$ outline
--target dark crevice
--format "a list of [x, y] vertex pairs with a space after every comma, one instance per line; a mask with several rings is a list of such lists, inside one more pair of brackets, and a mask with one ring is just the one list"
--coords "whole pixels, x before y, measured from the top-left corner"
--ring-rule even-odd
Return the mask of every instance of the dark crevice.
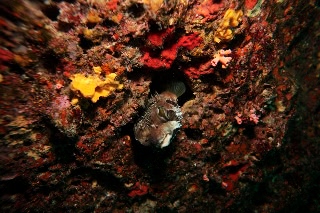
[[248, 125], [243, 132], [245, 136], [246, 135], [249, 139], [252, 139], [256, 137], [255, 135], [254, 126], [250, 125]]
[[246, 34], [244, 33], [240, 34], [237, 34], [234, 39], [230, 41], [228, 45], [228, 49], [237, 49], [235, 48], [241, 46], [241, 43], [242, 45], [246, 37]]
[[117, 134], [120, 135], [129, 135], [130, 137], [131, 138], [135, 138], [133, 128], [134, 130], [134, 123], [127, 123], [127, 124], [117, 129]]
[[223, 109], [214, 107], [213, 110], [214, 113], [217, 114], [224, 114], [225, 113]]
[[198, 129], [194, 129], [189, 128], [185, 129], [184, 130], [184, 131], [188, 138], [192, 140], [196, 140], [196, 141], [201, 139], [202, 137], [202, 131]]
[[236, 173], [240, 170], [246, 165], [244, 164], [238, 164], [240, 165], [230, 166], [229, 166], [223, 169], [223, 172], [226, 172], [232, 174]]
[[22, 20], [21, 19], [19, 16], [14, 15], [15, 13], [15, 6], [16, 2], [14, 1], [8, 0], [6, 1], [2, 1], [0, 5], [0, 11], [1, 17], [7, 17], [5, 18], [15, 23], [17, 23]]
[[72, 29], [74, 25], [72, 23], [68, 23], [60, 21], [59, 20], [58, 26], [58, 30], [63, 32], [67, 32], [71, 30]]
[[141, 44], [144, 44], [146, 42], [145, 39], [146, 38], [136, 37], [130, 37], [130, 39], [128, 43], [126, 44], [129, 46], [141, 48]]
[[144, 146], [139, 143], [138, 141], [134, 140], [132, 142], [132, 148], [134, 156], [134, 160], [137, 165], [143, 169], [145, 173], [149, 175], [151, 179], [150, 182], [155, 183], [161, 182], [162, 180], [166, 178], [167, 163], [166, 160], [170, 158], [174, 152], [175, 148], [175, 146], [169, 146], [162, 149], [157, 148], [148, 146]]
[[107, 128], [110, 123], [109, 121], [104, 121], [100, 123], [96, 129], [96, 130], [100, 131], [105, 129], [106, 128]]
[[20, 65], [16, 64], [11, 64], [10, 67], [10, 71], [17, 74], [21, 75], [25, 73], [25, 71]]
[[[109, 173], [104, 171], [85, 167], [81, 167], [71, 172], [69, 178], [75, 180], [73, 184], [77, 185], [79, 183], [79, 185], [82, 180], [89, 178], [91, 180], [97, 180], [98, 184], [103, 187], [112, 190], [119, 192], [123, 188], [123, 184], [116, 177]], [[77, 182], [77, 177], [79, 178], [79, 182]]]
[[30, 189], [30, 185], [27, 180], [20, 176], [13, 179], [5, 181], [0, 181], [0, 188], [1, 194], [11, 194], [24, 193], [29, 187]]
[[[221, 187], [221, 183], [219, 183], [214, 180], [211, 180], [207, 183], [203, 182], [204, 188], [203, 186], [204, 190], [204, 193], [209, 194], [225, 194], [225, 190]], [[215, 209], [217, 208], [212, 208]]]
[[131, 16], [135, 18], [137, 18], [141, 17], [144, 13], [145, 12], [144, 5], [140, 3], [133, 3], [133, 4], [129, 6], [128, 11], [128, 12], [130, 15]]
[[69, 163], [74, 161], [75, 159], [74, 155], [75, 151], [75, 147], [76, 141], [79, 139], [76, 137], [69, 137], [61, 132], [61, 131], [52, 124], [50, 120], [46, 119], [45, 118], [42, 122], [45, 124], [46, 128], [51, 130], [50, 133], [49, 141], [52, 146], [52, 149], [55, 155], [58, 162], [63, 163]]
[[208, 156], [207, 154], [204, 160], [204, 162], [209, 162], [214, 163], [218, 162], [221, 158], [221, 155], [218, 153], [210, 153]]
[[303, 40], [304, 42], [309, 35], [309, 29], [310, 28], [306, 27], [304, 28], [298, 33], [296, 35], [292, 41], [291, 42], [288, 48], [287, 47], [288, 52], [291, 52], [293, 48], [297, 46], [297, 45], [302, 43]]
[[84, 35], [81, 35], [79, 36], [80, 40], [79, 45], [84, 51], [85, 52], [89, 49], [93, 47], [94, 45], [94, 43], [90, 40], [84, 37]]
[[54, 73], [56, 73], [56, 68], [60, 61], [60, 60], [59, 56], [55, 54], [52, 50], [49, 50], [43, 54], [42, 57], [42, 61], [44, 68], [46, 68], [49, 72]]
[[27, 140], [23, 140], [23, 145], [25, 146], [29, 146], [33, 144], [31, 143], [33, 143], [31, 139], [25, 139]]
[[160, 23], [155, 22], [157, 21], [151, 20], [149, 22], [149, 32], [157, 32], [163, 30], [163, 28], [158, 24]]
[[67, 137], [61, 133], [60, 132], [56, 132], [52, 134], [50, 138], [50, 141], [53, 147], [53, 150], [58, 161], [62, 163], [67, 163], [72, 162], [76, 159], [74, 158], [75, 148], [76, 138], [71, 138]]
[[115, 22], [111, 20], [107, 19], [106, 19], [102, 22], [102, 26], [109, 28], [112, 27], [116, 27], [118, 24]]
[[46, 5], [42, 7], [41, 10], [44, 14], [45, 15], [51, 20], [54, 21], [56, 21], [58, 16], [59, 16], [60, 12], [58, 7], [54, 5]]
[[98, 23], [93, 23], [89, 22], [87, 24], [86, 22], [86, 26], [89, 28], [87, 29], [93, 29], [97, 24]]
[[127, 74], [127, 78], [130, 80], [135, 81], [139, 81], [139, 79], [144, 78], [142, 79], [150, 80], [150, 72], [147, 72], [149, 71], [143, 68], [138, 67], [136, 68], [131, 72], [128, 72]]
[[166, 91], [167, 87], [171, 84], [175, 82], [183, 82], [186, 88], [186, 89], [185, 93], [181, 95], [178, 99], [178, 104], [181, 106], [186, 102], [194, 98], [193, 92], [186, 82], [185, 78], [182, 72], [180, 71], [174, 71], [179, 69], [173, 69], [171, 70], [159, 72], [154, 73], [153, 77], [152, 78], [152, 82], [150, 86], [150, 94], [152, 95], [156, 93], [160, 93]]

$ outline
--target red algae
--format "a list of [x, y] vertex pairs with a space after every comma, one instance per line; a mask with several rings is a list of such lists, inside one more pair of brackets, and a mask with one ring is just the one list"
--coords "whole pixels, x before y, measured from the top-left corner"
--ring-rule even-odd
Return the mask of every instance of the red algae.
[[162, 47], [164, 43], [166, 38], [171, 35], [174, 31], [174, 28], [170, 28], [163, 30], [159, 32], [154, 32], [149, 34], [147, 38], [151, 45], [157, 47]]
[[252, 10], [255, 6], [257, 4], [258, 0], [245, 0], [245, 6], [247, 9]]
[[163, 68], [165, 69], [169, 69], [174, 61], [176, 59], [179, 48], [183, 47], [187, 49], [187, 50], [191, 50], [200, 45], [202, 41], [202, 40], [198, 35], [193, 33], [194, 34], [187, 35], [180, 38], [179, 39], [176, 43], [169, 47], [161, 51], [160, 55], [158, 56], [153, 56], [152, 52], [150, 51], [146, 52], [141, 59], [142, 63], [146, 66], [150, 68], [157, 69]]
[[189, 77], [192, 79], [196, 79], [203, 75], [207, 74], [211, 74], [215, 71], [214, 70], [211, 64], [211, 61], [210, 61], [203, 64], [199, 65], [199, 67], [188, 67], [184, 69], [184, 73]]
[[108, 10], [116, 10], [118, 6], [118, 0], [111, 0], [107, 2], [106, 5]]
[[207, 0], [203, 0], [205, 1], [200, 1], [200, 4], [196, 7], [196, 11], [195, 13], [197, 16], [200, 15], [206, 20], [212, 19], [213, 18], [212, 15], [213, 15], [219, 11], [224, 6], [224, 2], [222, 1], [216, 1], [218, 2]]
[[144, 195], [148, 193], [148, 186], [146, 185], [141, 184], [138, 182], [136, 182], [134, 186], [134, 188], [128, 195], [129, 197], [133, 197], [140, 196]]
[[180, 38], [177, 43], [178, 47], [184, 47], [189, 51], [200, 45], [202, 41], [202, 39], [197, 33], [193, 33], [188, 35], [187, 35]]
[[7, 50], [3, 49], [0, 48], [0, 62], [6, 62], [11, 61], [15, 58], [14, 57], [13, 53]]

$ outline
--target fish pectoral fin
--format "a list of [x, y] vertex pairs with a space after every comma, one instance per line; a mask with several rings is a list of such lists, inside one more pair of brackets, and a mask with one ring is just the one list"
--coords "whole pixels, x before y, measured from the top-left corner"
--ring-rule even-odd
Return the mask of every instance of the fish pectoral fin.
[[166, 134], [163, 140], [162, 141], [160, 148], [161, 146], [161, 148], [165, 147], [169, 145], [172, 137], [172, 134]]

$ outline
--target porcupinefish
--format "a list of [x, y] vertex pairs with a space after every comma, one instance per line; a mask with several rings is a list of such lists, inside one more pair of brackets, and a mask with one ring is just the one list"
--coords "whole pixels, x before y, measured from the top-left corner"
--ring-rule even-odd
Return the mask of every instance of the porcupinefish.
[[178, 97], [184, 93], [186, 89], [184, 83], [180, 82], [175, 82], [168, 85], [165, 91], [159, 94], [155, 94], [152, 98], [149, 99], [145, 114], [141, 118], [134, 127], [134, 131], [135, 137], [142, 145], [149, 146], [154, 146], [158, 148], [162, 148], [169, 145], [177, 129], [181, 127], [182, 113], [178, 104]]

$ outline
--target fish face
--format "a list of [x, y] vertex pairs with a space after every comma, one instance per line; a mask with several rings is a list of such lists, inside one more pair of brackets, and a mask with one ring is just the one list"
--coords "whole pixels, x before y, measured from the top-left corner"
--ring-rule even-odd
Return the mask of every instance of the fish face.
[[147, 108], [145, 113], [135, 126], [134, 129], [135, 137], [142, 145], [149, 146], [154, 146], [160, 148], [165, 147], [169, 145], [177, 129], [181, 127], [182, 113], [179, 106], [177, 102], [177, 96], [170, 92], [166, 92], [159, 94], [157, 94], [149, 100], [149, 104]]

